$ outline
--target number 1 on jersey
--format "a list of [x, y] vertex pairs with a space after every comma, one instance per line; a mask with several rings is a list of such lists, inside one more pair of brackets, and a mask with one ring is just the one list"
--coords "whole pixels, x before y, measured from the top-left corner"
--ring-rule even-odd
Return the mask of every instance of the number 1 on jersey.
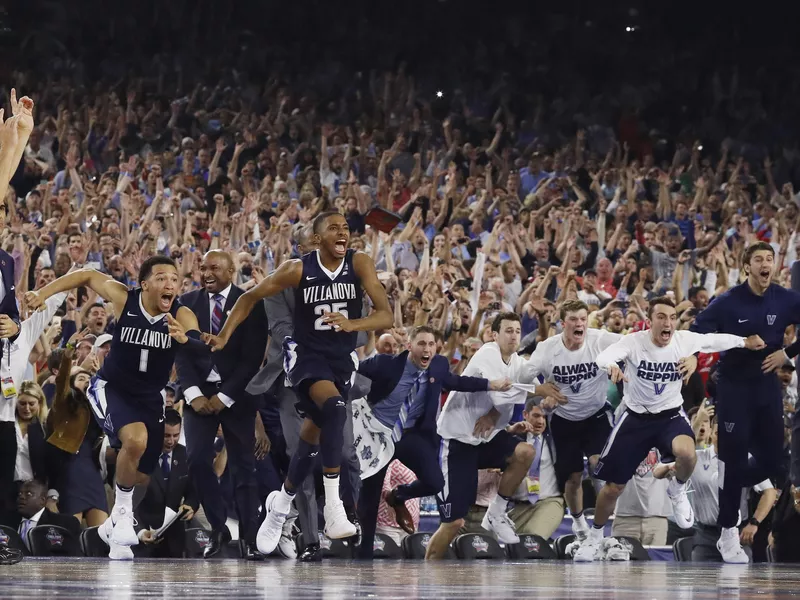
[[149, 354], [149, 349], [143, 349], [140, 351], [139, 372], [147, 372], [147, 366]]
[[315, 330], [320, 331], [332, 330], [332, 326], [324, 322], [324, 314], [331, 312], [337, 312], [341, 314], [346, 318], [349, 318], [347, 308], [346, 310], [347, 304], [346, 302], [334, 303], [331, 305], [319, 305], [314, 307], [314, 313], [321, 316], [315, 320], [314, 325]]

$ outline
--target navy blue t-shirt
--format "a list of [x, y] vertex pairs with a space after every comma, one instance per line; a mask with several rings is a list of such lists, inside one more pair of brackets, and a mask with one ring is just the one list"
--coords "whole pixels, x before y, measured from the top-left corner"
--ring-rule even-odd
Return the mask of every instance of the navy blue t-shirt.
[[761, 351], [751, 351], [744, 348], [733, 349], [722, 353], [718, 369], [721, 376], [738, 379], [758, 377], [762, 376], [761, 365], [766, 356], [783, 347], [785, 329], [790, 325], [800, 323], [800, 293], [787, 289], [775, 284], [770, 285], [763, 296], [756, 295], [746, 282], [734, 287], [712, 301], [706, 309], [699, 313], [690, 330], [701, 333], [726, 333], [742, 336], [759, 335], [766, 344], [766, 348]]

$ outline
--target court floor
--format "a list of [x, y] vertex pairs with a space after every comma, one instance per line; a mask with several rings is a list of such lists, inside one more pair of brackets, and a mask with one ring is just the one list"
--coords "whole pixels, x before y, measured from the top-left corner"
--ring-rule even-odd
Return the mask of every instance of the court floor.
[[420, 561], [375, 561], [371, 563], [335, 560], [313, 565], [274, 560], [258, 563], [230, 560], [144, 560], [133, 562], [112, 562], [100, 559], [27, 559], [14, 566], [0, 566], [0, 598], [36, 599], [55, 598], [110, 598], [121, 600], [137, 598], [194, 599], [226, 597], [240, 599], [322, 598], [328, 600], [359, 598], [389, 599], [394, 598], [515, 598], [519, 600], [561, 598], [685, 599], [704, 598], [782, 598], [800, 595], [800, 567], [785, 565], [739, 565], [670, 563], [658, 562], [576, 564], [552, 561], [449, 561], [433, 564]]

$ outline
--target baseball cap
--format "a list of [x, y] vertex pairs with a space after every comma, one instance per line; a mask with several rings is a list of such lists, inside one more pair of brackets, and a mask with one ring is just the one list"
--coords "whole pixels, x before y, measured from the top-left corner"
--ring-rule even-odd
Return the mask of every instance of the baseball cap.
[[103, 345], [112, 341], [113, 337], [111, 334], [105, 333], [98, 336], [94, 344], [94, 348], [101, 348]]

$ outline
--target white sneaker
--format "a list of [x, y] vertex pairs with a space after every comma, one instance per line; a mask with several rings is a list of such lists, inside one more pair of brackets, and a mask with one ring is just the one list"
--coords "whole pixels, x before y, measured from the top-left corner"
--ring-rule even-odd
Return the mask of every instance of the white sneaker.
[[723, 528], [719, 539], [715, 545], [722, 556], [724, 563], [745, 564], [750, 562], [750, 558], [745, 552], [740, 543], [739, 533], [737, 528]]
[[106, 545], [110, 545], [110, 539], [111, 533], [113, 529], [113, 521], [110, 515], [101, 525], [97, 527], [98, 536]]
[[595, 561], [601, 549], [604, 537], [603, 530], [596, 529], [592, 527], [589, 532], [585, 541], [583, 541], [578, 549], [573, 556], [573, 562], [591, 562]]
[[505, 512], [500, 517], [491, 515], [489, 510], [487, 510], [482, 521], [481, 526], [485, 529], [494, 533], [500, 542], [507, 544], [518, 544], [520, 540], [515, 531], [515, 525]]
[[278, 543], [277, 550], [278, 553], [285, 558], [292, 559], [297, 559], [297, 548], [293, 536], [293, 530], [294, 524], [298, 517], [298, 513], [296, 509], [292, 508], [283, 525], [280, 539]]
[[134, 527], [136, 522], [133, 516], [133, 512], [125, 508], [119, 508], [115, 507], [112, 511], [111, 516], [113, 527], [109, 538], [110, 542], [124, 546], [134, 546], [138, 544], [139, 540]]
[[692, 528], [695, 519], [693, 511], [686, 492], [687, 482], [683, 484], [678, 484], [676, 480], [672, 479], [669, 483], [667, 493], [672, 503], [675, 520], [678, 526], [684, 529]]
[[283, 530], [283, 526], [289, 514], [277, 512], [274, 508], [274, 502], [280, 491], [273, 491], [269, 495], [265, 503], [266, 516], [258, 531], [256, 538], [256, 543], [258, 551], [266, 556], [271, 554], [275, 550], [279, 543]]
[[589, 526], [583, 513], [579, 518], [573, 518], [572, 527], [572, 533], [576, 536], [577, 540], [581, 542], [585, 541], [588, 536], [589, 532]]
[[324, 518], [325, 522], [324, 533], [331, 540], [351, 537], [357, 535], [358, 531], [355, 525], [349, 521], [345, 511], [344, 504], [341, 502], [330, 504], [326, 503], [324, 509]]
[[130, 547], [111, 542], [108, 557], [112, 560], [134, 560], [134, 553]]

